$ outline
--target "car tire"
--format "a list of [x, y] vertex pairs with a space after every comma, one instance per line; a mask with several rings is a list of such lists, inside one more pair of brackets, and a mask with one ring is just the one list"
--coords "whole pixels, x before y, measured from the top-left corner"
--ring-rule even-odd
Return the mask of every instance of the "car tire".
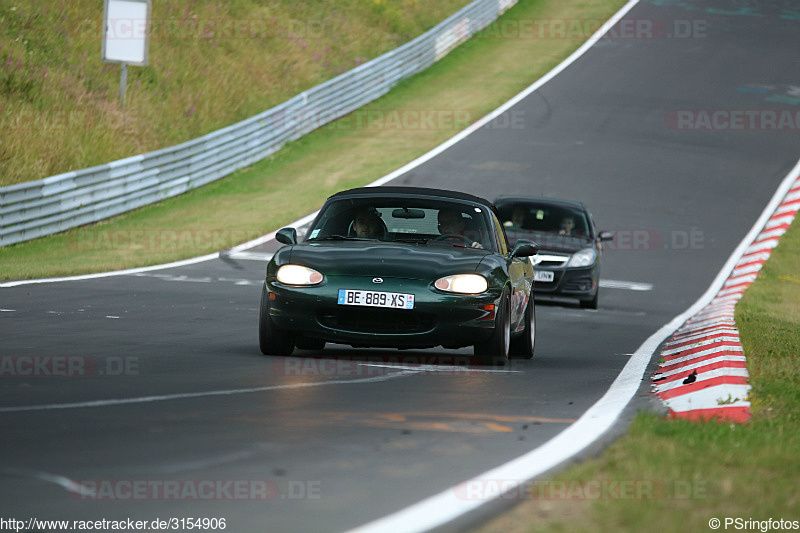
[[495, 326], [494, 330], [490, 338], [486, 341], [478, 343], [474, 345], [474, 353], [480, 365], [491, 365], [502, 366], [506, 364], [508, 360], [510, 341], [510, 308], [508, 300], [508, 293], [505, 289], [501, 296], [499, 305], [496, 311]]
[[524, 321], [525, 327], [522, 333], [511, 339], [510, 348], [510, 355], [519, 359], [530, 359], [534, 356], [536, 332], [535, 304], [533, 295], [530, 296], [524, 315]]
[[262, 290], [259, 320], [259, 346], [263, 355], [291, 355], [294, 349], [294, 340], [292, 336], [289, 332], [275, 326], [270, 317], [269, 296], [265, 285]]
[[580, 300], [580, 307], [586, 309], [598, 309], [599, 291], [599, 287], [594, 296], [591, 300]]

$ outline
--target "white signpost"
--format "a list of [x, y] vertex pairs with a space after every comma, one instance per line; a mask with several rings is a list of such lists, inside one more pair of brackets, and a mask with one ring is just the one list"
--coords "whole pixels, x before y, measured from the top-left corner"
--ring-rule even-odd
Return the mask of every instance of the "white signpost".
[[146, 66], [148, 61], [151, 0], [104, 0], [104, 19], [102, 47], [102, 62], [120, 63], [120, 97], [122, 106], [125, 107], [125, 96], [127, 81], [127, 65]]

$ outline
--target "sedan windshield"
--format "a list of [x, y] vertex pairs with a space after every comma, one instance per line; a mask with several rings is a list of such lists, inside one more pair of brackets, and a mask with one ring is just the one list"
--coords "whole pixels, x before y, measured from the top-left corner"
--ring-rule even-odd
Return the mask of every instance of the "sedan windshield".
[[512, 244], [519, 238], [532, 239], [542, 246], [551, 243], [555, 244], [582, 241], [591, 241], [593, 237], [587, 217], [584, 211], [565, 206], [544, 203], [520, 202], [502, 203], [498, 207], [498, 211], [508, 237]]
[[409, 198], [375, 197], [345, 198], [329, 201], [323, 208], [307, 233], [306, 241], [337, 240], [377, 240], [421, 244], [431, 246], [459, 247], [497, 251], [497, 242], [490, 229], [491, 216], [487, 209], [476, 205], [443, 199]]

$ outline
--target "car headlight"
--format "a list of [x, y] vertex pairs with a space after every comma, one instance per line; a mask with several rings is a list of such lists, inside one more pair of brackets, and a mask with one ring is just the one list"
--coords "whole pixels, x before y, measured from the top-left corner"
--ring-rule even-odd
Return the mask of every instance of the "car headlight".
[[570, 259], [566, 267], [583, 267], [593, 265], [597, 257], [597, 252], [593, 249], [584, 249], [574, 254]]
[[438, 290], [463, 294], [477, 294], [485, 292], [488, 288], [488, 284], [486, 280], [483, 276], [475, 274], [461, 274], [443, 277], [437, 280], [434, 285]]
[[319, 284], [323, 279], [322, 274], [315, 270], [301, 265], [288, 264], [282, 266], [277, 270], [276, 275], [277, 280], [283, 284], [305, 286]]

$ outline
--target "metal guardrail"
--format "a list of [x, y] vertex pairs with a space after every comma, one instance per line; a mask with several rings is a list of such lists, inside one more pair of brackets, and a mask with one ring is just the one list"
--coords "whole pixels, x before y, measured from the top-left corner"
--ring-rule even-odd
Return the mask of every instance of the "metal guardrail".
[[94, 167], [73, 171], [39, 180], [0, 188], [0, 246], [21, 242], [100, 220], [177, 195], [223, 177], [271, 155], [285, 144], [351, 112], [385, 94], [400, 81], [422, 71], [446, 55], [451, 50], [494, 21], [518, 0], [476, 0], [427, 32], [398, 48], [308, 90], [279, 105], [243, 121], [181, 144]]

